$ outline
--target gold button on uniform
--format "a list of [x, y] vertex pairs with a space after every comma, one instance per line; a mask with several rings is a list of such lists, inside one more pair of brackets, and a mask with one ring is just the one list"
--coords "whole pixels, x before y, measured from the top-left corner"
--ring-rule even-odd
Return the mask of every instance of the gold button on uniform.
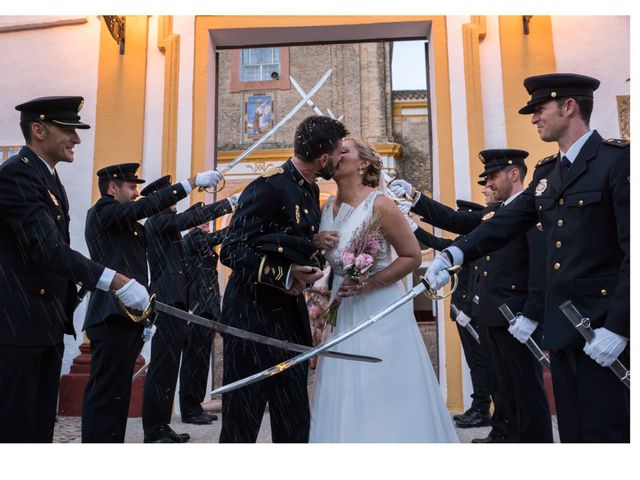
[[555, 244], [556, 248], [560, 248], [562, 247], [562, 243], [561, 241], [557, 241]]
[[554, 269], [557, 270], [559, 270], [561, 266], [561, 264], [559, 263], [555, 263], [554, 265]]
[[486, 271], [484, 271], [483, 274], [484, 277], [487, 277], [488, 276], [488, 272]]
[[57, 221], [60, 221], [61, 219], [61, 215], [57, 215], [56, 218]]
[[308, 209], [304, 208], [306, 209], [303, 210], [305, 214], [308, 214]]
[[562, 227], [564, 225], [564, 221], [561, 219], [560, 218], [557, 222], [557, 226], [560, 227]]
[[606, 289], [602, 289], [601, 291], [601, 295], [605, 296], [607, 295], [607, 291]]
[[178, 195], [176, 194], [178, 193], [177, 190], [173, 190], [172, 192], [174, 195]]
[[579, 200], [578, 205], [580, 206], [578, 207], [582, 207], [584, 206], [584, 202], [583, 200]]
[[39, 293], [41, 294], [39, 295], [44, 295], [45, 293], [45, 289], [40, 289]]
[[279, 253], [282, 253], [283, 251], [283, 247], [278, 247], [278, 249], [277, 249]]
[[516, 286], [517, 285], [513, 285], [511, 286], [512, 290], [515, 290]]
[[139, 232], [135, 231], [133, 232], [136, 237], [138, 234], [138, 233]]
[[315, 226], [312, 225], [311, 227], [311, 231], [314, 232], [315, 230]]
[[558, 202], [560, 206], [564, 205], [565, 201], [564, 198], [560, 198]]
[[485, 257], [486, 261], [490, 261], [491, 256], [490, 258], [490, 256], [487, 256]]

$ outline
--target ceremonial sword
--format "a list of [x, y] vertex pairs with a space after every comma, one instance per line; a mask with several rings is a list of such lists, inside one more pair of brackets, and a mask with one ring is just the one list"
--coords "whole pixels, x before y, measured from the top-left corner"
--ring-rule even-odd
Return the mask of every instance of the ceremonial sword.
[[[562, 312], [574, 326], [579, 333], [584, 337], [587, 343], [589, 343], [595, 338], [595, 333], [590, 324], [590, 319], [587, 317], [583, 317], [582, 315], [572, 303], [569, 299], [558, 307]], [[625, 386], [630, 390], [630, 371], [617, 359], [608, 367]]]
[[301, 109], [322, 86], [332, 73], [332, 69], [328, 69], [320, 79], [308, 93], [294, 106], [292, 110], [264, 135], [247, 149], [239, 155], [222, 169], [218, 172], [223, 174], [231, 169], [254, 151], [269, 138], [279, 129]]
[[[548, 358], [533, 339], [529, 336], [525, 343], [527, 347], [538, 361], [546, 368], [550, 371], [550, 362]], [[499, 307], [499, 311], [501, 312], [511, 326], [515, 321], [515, 316], [507, 304], [505, 303]]]
[[[294, 87], [303, 98], [306, 97], [307, 94], [293, 77], [289, 76], [290, 80]], [[308, 99], [307, 103], [314, 111], [318, 115], [323, 116], [324, 114], [322, 112], [312, 100]], [[327, 109], [329, 116], [333, 119], [337, 119], [333, 113], [330, 109]], [[342, 121], [343, 116], [342, 116], [336, 120]]]
[[[477, 343], [480, 344], [480, 341], [478, 333], [470, 323], [467, 323], [464, 328], [468, 331]], [[452, 303], [451, 302], [450, 309], [456, 319], [457, 317], [460, 312], [459, 308], [456, 305]]]
[[[422, 293], [426, 293], [435, 299], [441, 299], [446, 297], [439, 296], [430, 288], [426, 279], [422, 276], [420, 283], [383, 309], [331, 339], [297, 356], [257, 373], [226, 385], [212, 391], [211, 395], [226, 393], [257, 382], [283, 372], [294, 366], [303, 362], [316, 355], [322, 354], [330, 348], [374, 324], [398, 308]], [[457, 272], [462, 268], [458, 266], [454, 266], [447, 269], [454, 276], [454, 284], [449, 295], [454, 292], [457, 285]]]
[[[258, 334], [220, 323], [213, 320], [207, 319], [179, 309], [161, 302], [157, 301], [154, 294], [150, 299], [149, 304], [141, 316], [132, 315], [122, 304], [121, 306], [129, 318], [135, 322], [139, 323], [146, 319], [153, 311], [165, 313], [171, 316], [196, 324], [201, 325], [219, 332], [235, 336], [239, 338], [274, 347], [299, 352], [306, 352], [312, 349], [311, 347], [269, 337]], [[338, 352], [329, 351], [323, 353], [325, 356], [340, 359], [376, 363], [382, 360], [375, 357]], [[142, 367], [136, 374], [136, 376], [141, 373]]]

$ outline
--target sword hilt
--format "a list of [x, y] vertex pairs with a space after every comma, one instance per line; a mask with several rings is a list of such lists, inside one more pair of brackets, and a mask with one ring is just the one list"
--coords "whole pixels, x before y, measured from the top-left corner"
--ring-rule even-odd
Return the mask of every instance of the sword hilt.
[[425, 286], [427, 287], [423, 294], [428, 298], [435, 301], [442, 300], [452, 295], [456, 290], [458, 286], [458, 274], [463, 268], [459, 265], [455, 265], [446, 269], [447, 271], [453, 278], [451, 290], [443, 295], [439, 295], [436, 290], [432, 289], [424, 276], [420, 277], [420, 279]]
[[[224, 189], [226, 184], [226, 181], [222, 171], [214, 170], [217, 171], [222, 176], [221, 181], [216, 186], [214, 190], [210, 190], [211, 187], [207, 187], [201, 186], [198, 187], [198, 192], [203, 192], [203, 191], [207, 193], [214, 194], [218, 193]], [[219, 187], [220, 183], [222, 185]], [[227, 170], [222, 169], [225, 171]]]
[[141, 315], [138, 315], [130, 312], [120, 299], [118, 299], [119, 304], [122, 310], [127, 317], [131, 320], [136, 323], [141, 323], [145, 321], [154, 311], [155, 300], [156, 298], [156, 294], [152, 294], [149, 300], [149, 304], [145, 308]]

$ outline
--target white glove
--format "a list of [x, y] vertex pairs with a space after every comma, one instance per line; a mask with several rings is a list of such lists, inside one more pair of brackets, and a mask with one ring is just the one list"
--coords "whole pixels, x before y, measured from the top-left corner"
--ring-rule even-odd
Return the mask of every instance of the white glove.
[[395, 196], [400, 197], [407, 195], [411, 196], [413, 191], [412, 185], [408, 182], [401, 179], [397, 179], [392, 181], [389, 185], [389, 189]]
[[452, 266], [446, 254], [440, 253], [433, 261], [427, 270], [426, 275], [427, 280], [430, 286], [434, 290], [438, 290], [448, 284], [450, 280], [450, 274], [446, 269]]
[[405, 215], [407, 215], [410, 211], [412, 206], [411, 202], [407, 201], [399, 201], [397, 205], [399, 210]]
[[408, 224], [412, 232], [414, 232], [417, 230], [418, 226], [410, 217], [405, 217]]
[[465, 327], [470, 323], [471, 319], [470, 317], [465, 314], [462, 310], [460, 310], [455, 320], [460, 326], [464, 328]]
[[144, 328], [142, 335], [143, 341], [143, 342], [147, 342], [150, 341], [156, 332], [157, 328], [155, 324], [152, 325]]
[[591, 342], [585, 344], [583, 351], [600, 365], [604, 367], [610, 366], [613, 362], [623, 351], [628, 343], [628, 339], [605, 328], [602, 327], [594, 329], [595, 336]]
[[508, 329], [509, 333], [517, 340], [521, 343], [525, 343], [538, 326], [538, 322], [530, 319], [526, 317], [521, 314], [518, 314], [515, 319], [514, 323], [509, 326]]
[[136, 310], [143, 310], [149, 305], [149, 296], [145, 287], [140, 284], [134, 279], [130, 279], [123, 287], [115, 291], [116, 296], [119, 298], [126, 307]]
[[199, 187], [215, 187], [219, 182], [222, 178], [222, 174], [214, 170], [211, 170], [199, 173], [198, 173], [196, 177], [195, 185]]
[[227, 198], [232, 208], [235, 210], [238, 204], [238, 201], [240, 197], [240, 193], [236, 193], [236, 194], [231, 195], [228, 197]]

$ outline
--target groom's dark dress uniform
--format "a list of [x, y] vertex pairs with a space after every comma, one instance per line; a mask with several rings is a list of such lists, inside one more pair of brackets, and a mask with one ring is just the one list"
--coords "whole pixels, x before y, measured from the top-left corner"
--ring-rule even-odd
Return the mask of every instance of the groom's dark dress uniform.
[[[285, 284], [291, 261], [277, 254], [264, 254], [258, 249], [257, 240], [267, 234], [283, 234], [308, 240], [318, 231], [321, 216], [318, 185], [306, 181], [290, 159], [280, 167], [276, 167], [250, 183], [243, 192], [221, 249], [220, 261], [233, 270], [224, 294], [222, 322], [266, 336], [311, 346], [312, 339], [304, 295], [292, 296], [285, 292]], [[307, 386], [308, 362], [290, 368], [284, 373], [222, 395], [222, 427], [220, 442], [255, 442], [267, 402], [269, 403], [273, 442], [308, 442], [310, 419]], [[224, 340], [224, 385], [265, 369], [291, 357], [293, 353], [225, 335]]]

